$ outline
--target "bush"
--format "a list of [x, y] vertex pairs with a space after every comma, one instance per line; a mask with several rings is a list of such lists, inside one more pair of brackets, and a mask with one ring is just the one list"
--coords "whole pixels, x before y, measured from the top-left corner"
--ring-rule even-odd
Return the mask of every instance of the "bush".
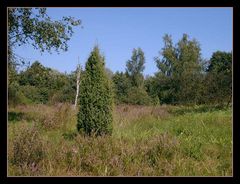
[[158, 96], [155, 96], [151, 98], [151, 103], [154, 105], [160, 105], [160, 101]]
[[80, 104], [78, 116], [78, 120], [77, 127], [78, 131], [82, 131], [89, 135], [93, 134], [98, 135], [107, 134], [111, 134], [112, 130], [112, 124], [113, 118], [112, 114], [113, 108], [113, 98], [112, 87], [104, 68], [104, 58], [100, 55], [98, 47], [95, 47], [91, 53], [89, 58], [86, 64], [85, 71], [86, 72], [82, 80], [80, 87], [80, 91], [79, 100]]
[[14, 106], [18, 104], [25, 104], [30, 103], [30, 100], [25, 96], [20, 87], [18, 83], [16, 82], [11, 83], [8, 87], [8, 104], [12, 106]]
[[34, 86], [28, 85], [24, 85], [26, 86], [21, 86], [21, 90], [26, 97], [32, 102], [35, 103], [39, 103], [40, 96], [38, 88], [37, 88]]
[[65, 85], [62, 89], [58, 90], [51, 90], [49, 94], [49, 99], [48, 103], [50, 104], [63, 103], [74, 103], [75, 96], [76, 94], [76, 90], [75, 90], [69, 86]]
[[144, 88], [140, 87], [132, 87], [128, 92], [127, 96], [125, 100], [125, 102], [129, 104], [144, 105], [149, 105], [151, 104], [151, 100], [152, 100], [148, 95]]

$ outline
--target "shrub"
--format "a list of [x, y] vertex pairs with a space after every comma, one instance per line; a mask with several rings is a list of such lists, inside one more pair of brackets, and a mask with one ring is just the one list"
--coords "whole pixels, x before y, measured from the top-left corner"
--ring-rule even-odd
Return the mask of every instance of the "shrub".
[[80, 104], [78, 116], [78, 120], [77, 127], [78, 131], [82, 131], [89, 135], [94, 134], [96, 135], [109, 134], [112, 132], [112, 124], [113, 118], [112, 114], [113, 108], [113, 98], [112, 87], [104, 68], [104, 58], [100, 55], [99, 50], [97, 46], [95, 46], [86, 64], [85, 71], [86, 72], [81, 82], [79, 100]]
[[30, 102], [30, 101], [23, 93], [18, 83], [16, 82], [11, 82], [13, 83], [9, 84], [8, 89], [8, 104], [12, 106], [16, 106], [18, 104], [26, 104]]
[[140, 87], [132, 87], [128, 92], [127, 96], [125, 100], [126, 103], [140, 105], [150, 105], [151, 103], [151, 99], [147, 93], [144, 88]]
[[160, 101], [158, 96], [155, 96], [151, 98], [151, 103], [154, 105], [160, 105]]
[[21, 90], [26, 97], [32, 102], [36, 103], [40, 103], [39, 102], [40, 97], [39, 90], [37, 87], [29, 85], [24, 85], [26, 86], [21, 86]]
[[74, 103], [75, 96], [76, 90], [74, 89], [69, 85], [67, 85], [63, 86], [60, 90], [55, 90], [55, 89], [50, 91], [49, 95], [49, 99], [48, 103], [50, 104], [63, 103]]

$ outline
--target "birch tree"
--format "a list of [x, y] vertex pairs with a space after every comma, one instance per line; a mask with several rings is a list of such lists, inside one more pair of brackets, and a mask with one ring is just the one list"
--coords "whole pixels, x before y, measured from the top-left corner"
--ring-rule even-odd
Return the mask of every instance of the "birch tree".
[[77, 78], [76, 83], [77, 83], [76, 87], [76, 91], [75, 102], [74, 107], [76, 110], [78, 98], [79, 92], [80, 80], [81, 70], [81, 66], [82, 65], [78, 64], [77, 69]]

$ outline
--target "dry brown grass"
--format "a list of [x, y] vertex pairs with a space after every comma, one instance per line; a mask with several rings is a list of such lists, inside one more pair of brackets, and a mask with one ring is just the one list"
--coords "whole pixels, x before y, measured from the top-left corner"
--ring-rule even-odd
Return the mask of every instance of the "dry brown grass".
[[21, 112], [21, 118], [22, 122], [24, 120], [30, 122], [34, 122], [38, 125], [48, 130], [51, 129], [56, 129], [61, 127], [65, 129], [70, 120], [71, 122], [72, 117], [75, 116], [76, 112], [71, 104], [60, 104], [60, 103], [53, 106], [49, 106], [40, 104], [30, 105], [20, 105], [16, 107], [13, 109], [10, 108], [8, 112], [16, 112], [20, 114]]
[[149, 106], [131, 105], [120, 105], [116, 107], [115, 112], [115, 121], [120, 125], [122, 124], [127, 125], [127, 124], [135, 121], [135, 120], [143, 118], [150, 115], [154, 117], [154, 118], [161, 119], [167, 118], [169, 115], [168, 111], [169, 107], [167, 106]]
[[20, 175], [24, 174], [26, 170], [27, 170], [34, 175], [39, 173], [39, 163], [43, 160], [46, 155], [44, 154], [45, 152], [44, 142], [41, 137], [38, 128], [33, 124], [31, 125], [24, 123], [18, 126], [18, 128], [13, 131], [15, 131], [14, 135], [9, 141], [9, 158], [8, 156], [9, 160], [8, 161], [17, 168], [18, 168], [16, 172]]

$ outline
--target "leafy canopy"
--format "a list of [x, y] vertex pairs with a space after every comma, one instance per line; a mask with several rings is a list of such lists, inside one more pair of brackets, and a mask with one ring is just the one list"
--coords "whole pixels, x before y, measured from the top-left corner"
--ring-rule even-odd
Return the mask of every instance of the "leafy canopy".
[[126, 73], [129, 78], [131, 81], [133, 86], [139, 87], [139, 86], [143, 85], [144, 78], [143, 75], [143, 71], [145, 68], [144, 63], [145, 65], [145, 58], [144, 53], [141, 48], [136, 48], [138, 49], [133, 49], [132, 54], [131, 60], [128, 60], [126, 64]]
[[81, 24], [81, 20], [76, 20], [72, 17], [63, 17], [62, 20], [53, 20], [48, 16], [46, 12], [46, 8], [8, 8], [8, 43], [10, 47], [20, 46], [24, 44], [30, 44], [36, 49], [40, 49], [41, 52], [47, 51], [50, 52], [53, 48], [57, 51], [62, 50], [66, 51], [68, 48], [67, 42], [73, 34], [72, 26], [77, 26]]

